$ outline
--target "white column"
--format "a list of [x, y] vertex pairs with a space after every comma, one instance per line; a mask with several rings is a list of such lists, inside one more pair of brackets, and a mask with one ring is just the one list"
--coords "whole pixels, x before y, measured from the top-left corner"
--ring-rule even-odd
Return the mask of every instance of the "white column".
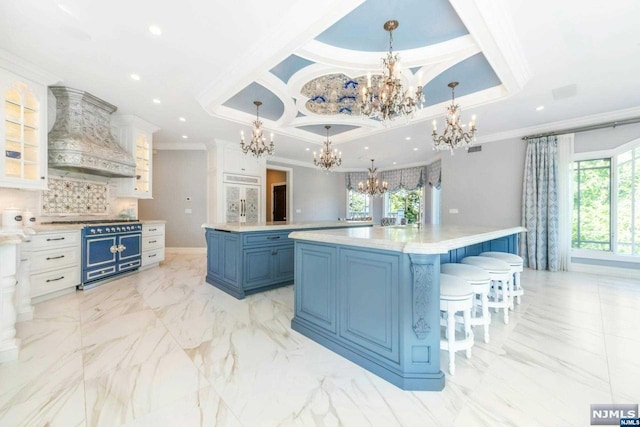
[[0, 363], [17, 359], [20, 345], [19, 340], [15, 339], [16, 331], [15, 326], [17, 315], [14, 302], [16, 287], [17, 248], [21, 241], [21, 236], [0, 236]]
[[18, 263], [17, 272], [16, 304], [17, 316], [17, 321], [20, 322], [33, 319], [34, 308], [31, 301], [30, 265], [30, 261], [26, 253], [22, 251], [20, 245], [18, 245], [17, 254]]

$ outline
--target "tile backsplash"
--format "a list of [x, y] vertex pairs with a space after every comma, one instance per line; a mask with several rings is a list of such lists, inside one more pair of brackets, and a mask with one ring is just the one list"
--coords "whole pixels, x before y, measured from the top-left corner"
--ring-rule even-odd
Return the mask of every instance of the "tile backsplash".
[[48, 190], [43, 191], [41, 197], [41, 203], [42, 215], [68, 215], [72, 214], [79, 215], [109, 215], [109, 184], [105, 182], [95, 182], [62, 177], [49, 177], [48, 182]]

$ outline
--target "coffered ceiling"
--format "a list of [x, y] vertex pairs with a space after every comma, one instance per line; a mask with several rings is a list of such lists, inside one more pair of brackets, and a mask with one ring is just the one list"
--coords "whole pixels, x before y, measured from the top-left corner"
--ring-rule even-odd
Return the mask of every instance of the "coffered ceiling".
[[[261, 113], [267, 130], [275, 134], [276, 158], [311, 165], [311, 153], [325, 138], [324, 124], [331, 124], [331, 140], [343, 153], [343, 170], [366, 169], [372, 157], [381, 168], [428, 162], [438, 154], [431, 150], [431, 120], [442, 120], [451, 93], [446, 85], [453, 80], [461, 82], [455, 96], [463, 110], [463, 120], [476, 113], [479, 142], [619, 118], [640, 116], [640, 38], [637, 29], [640, 13], [636, 0], [618, 0], [606, 6], [597, 1], [517, 0], [325, 0], [222, 1], [184, 0], [180, 2], [160, 0], [8, 0], [0, 2], [0, 65], [9, 63], [42, 69], [56, 76], [57, 83], [85, 90], [119, 107], [119, 113], [136, 115], [162, 128], [153, 137], [158, 146], [201, 146], [217, 140], [239, 142], [239, 131], [249, 132], [255, 113], [254, 100], [262, 101]], [[410, 121], [397, 119], [389, 125], [346, 112], [333, 114], [340, 106], [330, 104], [341, 97], [315, 83], [332, 75], [331, 82], [360, 82], [367, 72], [377, 73], [388, 48], [388, 33], [381, 28], [388, 19], [398, 19], [400, 26], [394, 33], [394, 50], [400, 54], [404, 86], [424, 85], [425, 104]], [[149, 25], [160, 26], [161, 36], [148, 32]], [[308, 104], [313, 97], [326, 103]]]

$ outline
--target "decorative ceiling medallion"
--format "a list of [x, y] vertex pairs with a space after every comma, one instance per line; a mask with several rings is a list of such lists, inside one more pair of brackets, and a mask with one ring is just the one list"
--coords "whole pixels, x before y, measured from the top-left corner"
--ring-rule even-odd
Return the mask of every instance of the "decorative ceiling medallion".
[[[362, 76], [353, 78], [341, 73], [320, 76], [306, 83], [301, 90], [301, 94], [310, 99], [305, 104], [308, 111], [321, 115], [336, 115], [340, 114], [353, 115], [360, 115], [360, 110], [358, 106], [358, 102], [359, 88], [366, 84], [366, 76]], [[372, 80], [377, 86], [381, 76], [377, 75], [372, 75]]]

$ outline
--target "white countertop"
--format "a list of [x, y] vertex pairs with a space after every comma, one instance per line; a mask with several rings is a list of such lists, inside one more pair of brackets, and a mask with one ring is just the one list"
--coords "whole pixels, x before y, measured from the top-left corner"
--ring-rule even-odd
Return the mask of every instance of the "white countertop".
[[19, 244], [25, 239], [26, 235], [30, 235], [35, 234], [32, 230], [28, 229], [10, 229], [0, 228], [0, 246], [9, 245], [14, 245]]
[[105, 226], [118, 225], [130, 223], [155, 224], [166, 224], [166, 220], [133, 220], [128, 222], [121, 222], [117, 221], [113, 222], [107, 222], [96, 224], [89, 224], [85, 223], [77, 224], [67, 224], [63, 223], [53, 224], [36, 224], [30, 227], [24, 227], [23, 230], [31, 230], [35, 233], [51, 233], [63, 231], [80, 230], [89, 225], [96, 225]]
[[247, 225], [246, 224], [232, 223], [210, 224], [203, 224], [202, 228], [216, 229], [225, 231], [240, 232], [272, 231], [277, 230], [293, 230], [328, 227], [337, 228], [355, 227], [368, 225], [372, 225], [373, 221], [318, 221], [314, 222], [271, 222]]
[[338, 244], [418, 254], [437, 254], [446, 253], [450, 250], [526, 231], [522, 226], [505, 228], [477, 226], [448, 226], [444, 225], [436, 226], [429, 225], [421, 228], [410, 226], [368, 227], [358, 228], [291, 232], [289, 237], [295, 239]]

